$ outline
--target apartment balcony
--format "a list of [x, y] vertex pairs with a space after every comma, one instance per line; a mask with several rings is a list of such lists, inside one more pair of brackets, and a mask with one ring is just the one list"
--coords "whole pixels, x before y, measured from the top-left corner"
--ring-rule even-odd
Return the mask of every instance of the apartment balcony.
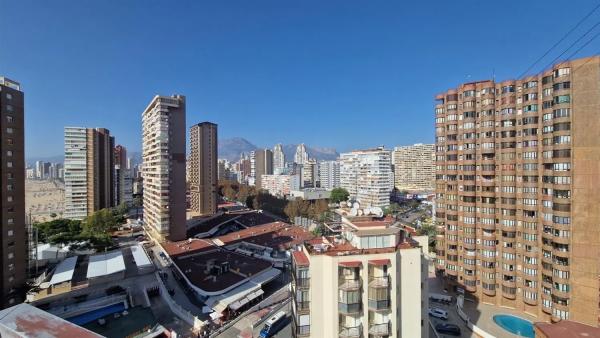
[[294, 273], [293, 275], [294, 279], [293, 280], [296, 287], [297, 288], [303, 288], [301, 289], [309, 288], [310, 286], [310, 278], [306, 277], [297, 277]]
[[390, 284], [389, 278], [389, 274], [384, 276], [374, 277], [370, 277], [369, 280], [369, 287], [372, 288], [388, 288]]
[[357, 326], [353, 327], [341, 326], [339, 328], [339, 338], [358, 338], [362, 337], [362, 325]]
[[338, 310], [340, 313], [349, 315], [353, 314], [357, 314], [361, 312], [361, 301], [359, 300], [355, 303], [350, 303], [338, 302]]
[[310, 310], [310, 302], [308, 301], [302, 301], [294, 300], [296, 309], [299, 312], [297, 313], [305, 314], [309, 312]]
[[387, 336], [391, 334], [391, 326], [389, 321], [385, 323], [370, 323], [369, 328], [369, 335], [372, 336], [379, 337], [383, 337]]
[[292, 335], [295, 337], [306, 337], [310, 336], [310, 325], [299, 325], [297, 322], [296, 318], [294, 316], [294, 320], [292, 322], [292, 329], [294, 334]]
[[339, 289], [345, 291], [350, 291], [359, 290], [361, 287], [361, 281], [360, 277], [355, 279], [340, 279], [339, 284]]

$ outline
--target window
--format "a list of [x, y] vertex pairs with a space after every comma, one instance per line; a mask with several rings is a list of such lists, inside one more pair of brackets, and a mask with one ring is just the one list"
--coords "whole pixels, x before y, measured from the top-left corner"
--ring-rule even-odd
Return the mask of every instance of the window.
[[11, 112], [13, 111], [13, 106], [11, 105], [6, 105], [6, 111]]
[[8, 157], [13, 156], [13, 152], [10, 150], [7, 151], [7, 156], [10, 156]]
[[562, 76], [564, 76], [570, 74], [570, 68], [560, 68], [556, 70], [555, 70], [553, 74], [555, 79], [556, 78]]
[[14, 120], [13, 116], [9, 115], [7, 115], [6, 118], [8, 123], [12, 123]]
[[560, 95], [554, 97], [553, 102], [554, 104], [569, 103], [570, 101], [570, 95]]
[[12, 94], [8, 93], [6, 93], [6, 98], [9, 100], [13, 99], [12, 98]]

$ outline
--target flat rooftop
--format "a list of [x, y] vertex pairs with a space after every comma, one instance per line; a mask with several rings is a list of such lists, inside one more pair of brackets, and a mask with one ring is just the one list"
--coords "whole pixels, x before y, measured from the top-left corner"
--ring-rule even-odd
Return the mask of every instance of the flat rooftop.
[[600, 328], [569, 320], [563, 320], [556, 323], [538, 322], [534, 323], [536, 330], [543, 334], [542, 338], [583, 338], [600, 337]]
[[305, 243], [305, 247], [310, 255], [318, 255], [341, 256], [370, 254], [387, 253], [391, 253], [403, 249], [411, 249], [419, 246], [418, 242], [411, 239], [403, 237], [396, 246], [390, 247], [378, 248], [360, 249], [356, 247], [349, 241], [340, 239], [333, 236], [324, 236], [317, 238], [315, 238]]
[[[208, 251], [201, 251], [191, 255], [176, 257], [173, 261], [190, 282], [200, 289], [209, 292], [218, 292], [229, 288], [261, 272], [271, 268], [272, 264], [264, 260], [220, 249], [215, 246], [214, 250]], [[223, 262], [228, 264], [228, 271], [220, 273], [216, 273], [214, 268], [221, 266]]]
[[237, 227], [245, 228], [252, 227], [277, 221], [278, 220], [273, 217], [255, 210], [244, 210], [240, 211], [231, 211], [220, 214], [213, 217], [193, 219], [188, 221], [189, 226], [187, 232], [187, 237], [193, 237], [211, 232], [217, 232], [222, 229], [227, 232], [227, 227], [233, 227], [234, 229]]
[[213, 241], [218, 245], [231, 245], [240, 242], [250, 243], [279, 250], [286, 250], [303, 243], [307, 240], [314, 238], [314, 234], [301, 227], [292, 225], [282, 222], [273, 222], [249, 228], [218, 237]]
[[0, 311], [0, 336], [5, 337], [51, 338], [73, 337], [82, 338], [101, 338], [102, 336], [35, 307], [26, 303], [23, 303]]

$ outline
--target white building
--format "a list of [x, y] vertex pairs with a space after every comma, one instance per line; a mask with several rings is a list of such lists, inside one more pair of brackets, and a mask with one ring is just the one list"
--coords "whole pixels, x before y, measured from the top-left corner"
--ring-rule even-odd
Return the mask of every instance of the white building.
[[320, 187], [329, 190], [340, 187], [340, 161], [323, 161], [318, 163], [318, 167]]
[[304, 244], [301, 249], [292, 253], [292, 331], [294, 337], [345, 337], [427, 338], [429, 330], [427, 316], [428, 293], [427, 286], [428, 259], [424, 252], [427, 247], [427, 238], [409, 238], [404, 230], [393, 225], [394, 221], [388, 218], [380, 220], [363, 217], [350, 220], [342, 216], [341, 225], [337, 225], [338, 236], [324, 236]]
[[64, 182], [65, 180], [65, 210], [64, 217], [68, 219], [82, 219], [88, 216], [87, 203], [88, 199], [87, 178], [87, 129], [80, 127], [65, 127], [64, 131], [65, 143]]
[[294, 162], [301, 165], [305, 164], [308, 160], [309, 159], [309, 155], [303, 142], [302, 144], [297, 145], [296, 151], [294, 159]]
[[291, 191], [300, 189], [300, 177], [297, 175], [262, 175], [261, 185], [261, 189], [265, 189], [272, 195], [280, 197], [284, 197], [290, 195]]
[[340, 155], [341, 166], [340, 169], [340, 185], [350, 193], [350, 199], [356, 200], [364, 207], [387, 207], [390, 203], [390, 195], [394, 187], [391, 159], [391, 152], [381, 147], [373, 149], [354, 151]]
[[395, 182], [395, 186], [397, 190], [420, 191], [435, 191], [435, 144], [416, 144], [411, 146], [395, 147], [392, 156], [392, 163], [394, 168]]
[[283, 148], [281, 144], [277, 144], [274, 146], [273, 153], [273, 170], [274, 174], [283, 174], [285, 170], [285, 155], [283, 151]]

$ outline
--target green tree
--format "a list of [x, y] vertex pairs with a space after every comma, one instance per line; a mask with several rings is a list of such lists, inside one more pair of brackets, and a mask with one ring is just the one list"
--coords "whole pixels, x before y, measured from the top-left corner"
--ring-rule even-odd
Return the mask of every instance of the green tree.
[[349, 192], [346, 189], [342, 188], [336, 188], [331, 191], [330, 200], [333, 203], [338, 203], [343, 202], [347, 200], [349, 196]]
[[387, 215], [393, 215], [397, 214], [400, 210], [400, 205], [396, 203], [393, 203], [384, 209], [384, 214]]

